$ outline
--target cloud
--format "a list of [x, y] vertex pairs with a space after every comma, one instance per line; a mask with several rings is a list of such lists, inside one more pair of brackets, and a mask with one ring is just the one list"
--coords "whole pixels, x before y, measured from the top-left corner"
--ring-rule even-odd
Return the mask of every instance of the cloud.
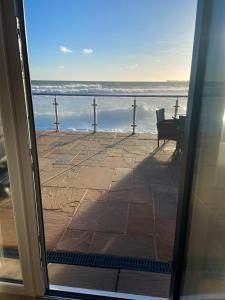
[[134, 65], [131, 65], [127, 68], [131, 69], [134, 69], [138, 67], [138, 64], [132, 64]]
[[61, 52], [65, 53], [63, 54], [71, 53], [72, 51], [72, 50], [64, 46], [60, 46], [59, 48]]
[[64, 66], [62, 65], [59, 66], [60, 69], [64, 69]]
[[93, 49], [83, 49], [82, 51], [83, 55], [92, 55], [94, 53]]
[[190, 55], [192, 52], [192, 47], [190, 46], [184, 46], [180, 47], [170, 47], [159, 49], [157, 53], [160, 54], [164, 55], [165, 54], [175, 54], [175, 55], [179, 54]]
[[136, 62], [135, 64], [127, 65], [129, 66], [124, 66], [120, 67], [120, 70], [129, 70], [130, 68], [130, 70], [138, 68], [138, 64]]

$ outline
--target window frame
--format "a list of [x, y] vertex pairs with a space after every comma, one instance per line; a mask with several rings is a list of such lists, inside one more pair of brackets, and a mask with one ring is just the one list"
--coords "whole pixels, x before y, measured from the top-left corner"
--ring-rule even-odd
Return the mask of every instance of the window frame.
[[38, 224], [36, 216], [36, 208], [33, 175], [33, 163], [30, 150], [30, 145], [27, 122], [27, 114], [25, 102], [25, 97], [21, 67], [17, 34], [16, 20], [14, 12], [14, 1], [0, 0], [0, 80], [1, 85], [0, 92], [0, 107], [2, 119], [2, 123], [5, 141], [5, 145], [8, 161], [8, 167], [11, 189], [19, 253], [23, 284], [8, 282], [0, 282], [0, 292], [7, 293], [34, 296], [44, 296], [45, 289], [41, 267], [41, 259], [39, 245], [39, 235]]

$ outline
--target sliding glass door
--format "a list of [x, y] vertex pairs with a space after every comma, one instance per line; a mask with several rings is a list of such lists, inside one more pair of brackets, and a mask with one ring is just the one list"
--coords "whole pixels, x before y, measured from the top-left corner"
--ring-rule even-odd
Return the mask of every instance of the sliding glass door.
[[[180, 284], [180, 289], [176, 296], [181, 295], [180, 299], [224, 299], [225, 293], [225, 283], [224, 279], [225, 269], [225, 1], [199, 1], [199, 6], [195, 42], [195, 50], [193, 59], [192, 78], [190, 89], [190, 101], [192, 101], [192, 124], [189, 124], [189, 152], [186, 157], [186, 182], [189, 186], [186, 190], [190, 198], [189, 206], [185, 213], [187, 217], [187, 224], [185, 240], [185, 253], [178, 267], [182, 270], [179, 274], [181, 280], [177, 279]], [[192, 179], [187, 183], [188, 177]]]
[[18, 24], [16, 16], [16, 2], [4, 0], [0, 2], [0, 111], [0, 292], [34, 296], [43, 295], [44, 291], [44, 284], [41, 270], [42, 266], [40, 258], [39, 238], [40, 234], [40, 227], [38, 226], [36, 213], [37, 209], [35, 201], [37, 194], [34, 189], [34, 163], [31, 154], [32, 150], [28, 122], [26, 99], [26, 95], [24, 91], [24, 72], [20, 47]]
[[[156, 296], [168, 295], [172, 256], [175, 215], [178, 201], [178, 215], [171, 290], [171, 299], [204, 298], [224, 298], [225, 208], [224, 192], [225, 170], [225, 11], [224, 1], [199, 1], [185, 135], [181, 162], [183, 171], [180, 184], [179, 202], [176, 197], [178, 174], [174, 165], [167, 161], [175, 144], [166, 144], [164, 152], [154, 152], [152, 146], [157, 147], [157, 140], [150, 134], [130, 135], [96, 132], [97, 120], [93, 122], [94, 132], [59, 132], [60, 121], [57, 117], [58, 98], [48, 98], [44, 103], [54, 100], [55, 131], [44, 130], [35, 132], [33, 114], [22, 1], [15, 1], [18, 5], [16, 10], [12, 1], [2, 0], [0, 6], [0, 75], [1, 82], [0, 103], [0, 242], [1, 251], [0, 272], [0, 290], [35, 296], [40, 296], [49, 290], [48, 273], [50, 278], [51, 290], [63, 296], [65, 291], [77, 294], [80, 298], [115, 297], [134, 299], [150, 299], [149, 286]], [[92, 108], [94, 116], [97, 103], [94, 97], [92, 102], [86, 99]], [[131, 107], [135, 115], [136, 97]], [[43, 215], [45, 222], [46, 240], [43, 228]], [[90, 49], [84, 49], [87, 56], [91, 54]], [[43, 204], [41, 200], [40, 188], [42, 184]], [[72, 53], [63, 47], [64, 54]], [[3, 281], [8, 281], [7, 290]], [[151, 187], [147, 186], [151, 178]], [[151, 217], [151, 211], [157, 212]], [[39, 170], [41, 177], [41, 185], [39, 179]], [[36, 150], [36, 136], [38, 143]], [[39, 155], [38, 166], [37, 150]]]
[[19, 256], [17, 236], [14, 214], [13, 202], [12, 197], [13, 197], [12, 192], [10, 186], [10, 177], [8, 165], [7, 153], [5, 145], [5, 135], [3, 131], [1, 114], [0, 117], [0, 280], [5, 281], [13, 282], [22, 283], [22, 276]]

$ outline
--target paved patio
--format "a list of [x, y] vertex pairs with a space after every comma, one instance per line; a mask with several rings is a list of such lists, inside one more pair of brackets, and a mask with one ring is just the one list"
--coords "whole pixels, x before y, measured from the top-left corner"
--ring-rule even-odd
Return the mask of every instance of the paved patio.
[[[175, 143], [167, 142], [164, 146], [157, 148], [156, 135], [146, 133], [132, 135], [121, 133], [109, 133], [49, 132], [37, 132], [37, 138], [46, 241], [47, 249], [91, 253], [126, 256], [171, 262], [173, 249], [179, 173], [179, 162], [174, 155]], [[140, 272], [125, 270], [114, 270], [49, 264], [50, 283], [73, 286], [82, 287], [160, 296], [168, 296], [170, 276], [163, 274]], [[16, 240], [12, 213], [11, 200], [3, 200], [0, 205], [0, 214], [2, 230], [2, 245], [11, 247], [16, 246]], [[96, 281], [90, 280], [90, 276], [100, 278]], [[133, 281], [140, 284], [134, 286]], [[71, 274], [69, 278], [64, 274]]]
[[38, 132], [37, 137], [40, 171], [47, 249], [54, 249], [66, 251], [78, 251], [90, 253], [111, 254], [146, 258], [164, 261], [171, 261], [172, 257], [177, 201], [178, 170], [179, 166], [177, 161], [174, 157], [174, 143], [170, 142], [158, 149], [155, 135], [149, 134], [140, 134], [132, 135], [120, 133], [96, 133]]

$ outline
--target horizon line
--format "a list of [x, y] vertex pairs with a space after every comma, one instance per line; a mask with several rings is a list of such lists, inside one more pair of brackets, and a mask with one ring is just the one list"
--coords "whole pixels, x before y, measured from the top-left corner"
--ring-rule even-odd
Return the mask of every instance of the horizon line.
[[56, 81], [73, 82], [122, 82], [127, 83], [132, 82], [136, 83], [138, 82], [142, 83], [157, 82], [164, 82], [162, 83], [169, 82], [189, 82], [190, 80], [157, 80], [152, 81], [134, 80], [68, 80], [58, 79], [60, 80], [54, 79], [31, 79], [31, 81]]

